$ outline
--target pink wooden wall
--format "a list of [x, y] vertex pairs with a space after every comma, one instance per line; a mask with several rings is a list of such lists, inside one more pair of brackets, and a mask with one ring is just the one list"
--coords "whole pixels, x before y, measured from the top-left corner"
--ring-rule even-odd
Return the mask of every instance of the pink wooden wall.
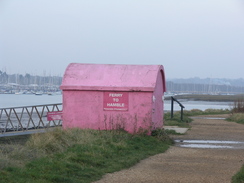
[[165, 80], [163, 66], [139, 65], [128, 65], [76, 64], [71, 64], [67, 67], [61, 87], [63, 91], [63, 127], [66, 128], [78, 127], [82, 128], [101, 129], [101, 130], [110, 129], [123, 128], [129, 132], [134, 133], [141, 129], [148, 130], [154, 129], [163, 126], [163, 103], [162, 99], [165, 88]]

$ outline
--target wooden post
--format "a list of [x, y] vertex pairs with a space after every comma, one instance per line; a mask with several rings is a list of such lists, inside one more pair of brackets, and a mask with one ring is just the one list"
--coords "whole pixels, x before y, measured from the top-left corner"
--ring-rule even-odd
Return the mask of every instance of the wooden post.
[[183, 121], [183, 107], [181, 105], [181, 121]]
[[171, 97], [171, 120], [173, 117], [173, 112], [174, 106], [173, 108], [174, 102], [173, 97]]

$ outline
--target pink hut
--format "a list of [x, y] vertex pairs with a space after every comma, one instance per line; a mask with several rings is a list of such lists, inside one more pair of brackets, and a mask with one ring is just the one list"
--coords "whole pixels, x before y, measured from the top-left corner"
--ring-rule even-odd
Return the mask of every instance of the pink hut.
[[61, 87], [60, 87], [63, 91], [63, 129], [77, 127], [84, 129], [88, 128], [92, 129], [109, 130], [122, 128], [131, 133], [136, 133], [140, 131], [150, 131], [154, 129], [163, 127], [164, 95], [166, 89], [164, 69], [162, 65], [124, 65], [102, 64], [91, 64], [71, 63], [67, 68], [64, 75]]

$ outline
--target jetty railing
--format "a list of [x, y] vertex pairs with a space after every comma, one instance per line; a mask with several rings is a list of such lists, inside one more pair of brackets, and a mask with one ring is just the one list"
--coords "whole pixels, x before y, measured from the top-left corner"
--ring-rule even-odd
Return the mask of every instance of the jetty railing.
[[62, 124], [62, 118], [58, 117], [52, 117], [52, 116], [48, 118], [49, 113], [53, 115], [55, 112], [60, 116], [62, 112], [62, 103], [58, 103], [56, 104], [50, 104], [40, 105], [30, 106], [16, 107], [4, 108], [0, 108], [0, 133], [23, 131], [24, 133], [24, 131], [49, 128], [50, 127], [54, 127], [61, 126]]
[[183, 121], [183, 109], [185, 108], [178, 100], [173, 97], [171, 97], [171, 120], [173, 118], [174, 110], [174, 101], [178, 103], [181, 108], [181, 121]]

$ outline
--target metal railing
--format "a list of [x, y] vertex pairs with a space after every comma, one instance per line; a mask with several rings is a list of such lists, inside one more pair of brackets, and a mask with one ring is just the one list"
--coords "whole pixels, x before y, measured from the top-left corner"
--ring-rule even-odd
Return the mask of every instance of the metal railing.
[[171, 97], [171, 120], [173, 118], [174, 108], [174, 101], [178, 103], [181, 108], [181, 121], [183, 121], [183, 109], [185, 108], [178, 100], [173, 97]]
[[62, 103], [58, 103], [56, 104], [48, 104], [44, 105], [28, 106], [18, 107], [4, 108], [0, 108], [0, 133], [12, 132], [21, 131], [26, 131], [30, 130], [47, 128], [52, 127], [60, 126], [62, 125], [62, 121], [61, 119], [48, 121], [47, 117], [47, 113], [57, 111], [62, 111]]

